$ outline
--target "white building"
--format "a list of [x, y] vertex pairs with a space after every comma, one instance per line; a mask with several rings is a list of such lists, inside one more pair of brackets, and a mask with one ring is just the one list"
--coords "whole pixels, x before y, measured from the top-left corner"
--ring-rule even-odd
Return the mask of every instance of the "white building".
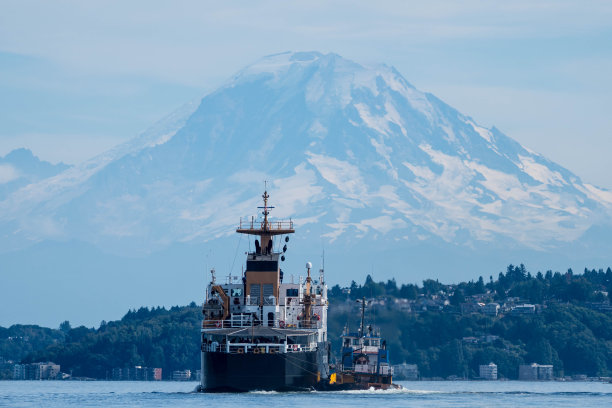
[[499, 312], [501, 306], [497, 303], [487, 303], [482, 309], [482, 313], [488, 315], [493, 316], [497, 316]]
[[511, 314], [516, 315], [535, 314], [536, 310], [536, 309], [535, 305], [531, 304], [521, 304], [523, 305], [518, 305], [512, 308], [511, 313]]
[[15, 364], [13, 367], [13, 380], [53, 380], [57, 378], [60, 372], [60, 366], [52, 362], [37, 362], [39, 363], [25, 364]]
[[26, 372], [25, 365], [21, 364], [15, 364], [13, 367], [13, 380], [25, 380], [26, 378]]
[[52, 362], [47, 362], [45, 363], [37, 363], [39, 371], [39, 379], [44, 380], [56, 379], [60, 372], [60, 365], [56, 364]]
[[172, 379], [176, 381], [189, 381], [191, 378], [191, 371], [189, 370], [175, 370], [172, 375]]
[[497, 365], [492, 362], [491, 362], [487, 365], [480, 365], [479, 368], [479, 375], [481, 379], [490, 380], [497, 380], [498, 376]]
[[535, 381], [539, 380], [544, 381], [549, 381], [554, 379], [553, 374], [553, 365], [542, 365], [534, 363], [528, 365], [519, 365], [519, 380], [528, 381]]
[[550, 381], [554, 379], [553, 372], [553, 365], [538, 365], [538, 380], [545, 381]]

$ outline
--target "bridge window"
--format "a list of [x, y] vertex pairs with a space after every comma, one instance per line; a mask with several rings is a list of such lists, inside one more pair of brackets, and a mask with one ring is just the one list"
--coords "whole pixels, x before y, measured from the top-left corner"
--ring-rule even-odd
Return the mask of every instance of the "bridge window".
[[250, 287], [250, 295], [251, 299], [258, 299], [260, 298], [261, 290], [261, 285], [259, 284], [251, 284]]

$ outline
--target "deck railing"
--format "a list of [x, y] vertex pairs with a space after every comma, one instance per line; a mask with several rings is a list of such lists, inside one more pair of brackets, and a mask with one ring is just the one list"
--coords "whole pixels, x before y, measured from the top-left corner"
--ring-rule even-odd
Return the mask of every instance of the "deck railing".
[[360, 364], [355, 364], [354, 369], [355, 372], [360, 373], [364, 373], [375, 374], [376, 372], [376, 366], [374, 365]]
[[265, 343], [261, 343], [257, 344], [253, 343], [220, 343], [214, 342], [209, 344], [204, 342], [202, 345], [202, 351], [209, 352], [217, 352], [235, 354], [242, 354], [246, 353], [261, 354], [290, 353], [298, 352], [315, 351], [317, 346], [313, 343], [308, 345], [304, 344]]
[[238, 318], [234, 314], [229, 320], [204, 320], [202, 323], [202, 328], [205, 329], [239, 328], [258, 326], [279, 328], [302, 329], [318, 329], [322, 328], [322, 320], [313, 320], [309, 322], [303, 321], [299, 321], [296, 323], [287, 323], [278, 319], [275, 319], [270, 326], [267, 320], [253, 324], [251, 320], [252, 316], [243, 316], [242, 318]]
[[253, 218], [243, 220], [241, 217], [238, 229], [245, 230], [245, 229], [258, 230], [293, 230], [294, 225], [292, 220], [267, 221], [267, 225], [264, 221], [258, 221]]
[[[354, 365], [354, 372], [358, 373], [377, 374], [377, 365], [359, 364]], [[386, 375], [393, 374], [393, 367], [386, 365], [380, 365], [379, 367], [378, 374], [382, 375]]]

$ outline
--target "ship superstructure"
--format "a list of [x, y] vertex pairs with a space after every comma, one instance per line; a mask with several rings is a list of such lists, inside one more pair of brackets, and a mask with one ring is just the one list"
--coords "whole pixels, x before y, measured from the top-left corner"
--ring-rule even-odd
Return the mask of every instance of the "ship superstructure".
[[254, 241], [254, 251], [247, 252], [245, 269], [242, 276], [228, 277], [225, 283], [218, 283], [214, 271], [203, 304], [203, 319], [201, 332], [202, 378], [200, 390], [207, 391], [296, 390], [310, 389], [329, 376], [329, 345], [327, 337], [327, 289], [322, 268], [316, 281], [311, 275], [312, 264], [306, 263], [306, 278], [299, 277], [298, 282], [286, 282], [286, 276], [280, 268], [289, 240], [289, 235], [295, 233], [293, 221], [270, 221], [268, 217], [272, 207], [268, 206], [269, 195], [266, 190], [263, 195], [262, 219], [241, 220], [236, 232], [256, 237]]
[[381, 338], [380, 331], [375, 329], [371, 325], [365, 326], [365, 313], [366, 301], [364, 297], [361, 301], [361, 324], [357, 332], [350, 332], [348, 325], [344, 328], [341, 338], [342, 343], [341, 350], [341, 358], [335, 372], [331, 374], [329, 381], [321, 384], [318, 388], [322, 390], [333, 390], [378, 389], [401, 388], [392, 382], [393, 370], [389, 361], [389, 352], [386, 346], [386, 341]]

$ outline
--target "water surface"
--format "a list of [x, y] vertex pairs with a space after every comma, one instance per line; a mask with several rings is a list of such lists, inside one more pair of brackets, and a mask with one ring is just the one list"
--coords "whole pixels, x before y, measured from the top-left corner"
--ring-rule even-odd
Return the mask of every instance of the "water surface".
[[488, 382], [468, 381], [446, 382], [400, 382], [406, 389], [386, 391], [302, 392], [287, 393], [257, 392], [242, 394], [201, 394], [193, 392], [198, 383], [193, 382], [121, 382], [101, 381], [87, 382], [65, 381], [0, 381], [0, 406], [13, 407], [93, 407], [97, 408], [118, 407], [204, 407], [227, 408], [246, 407], [250, 408], [293, 407], [362, 407], [375, 408], [398, 407], [565, 407], [612, 407], [612, 384], [592, 382], [528, 382], [510, 381]]

